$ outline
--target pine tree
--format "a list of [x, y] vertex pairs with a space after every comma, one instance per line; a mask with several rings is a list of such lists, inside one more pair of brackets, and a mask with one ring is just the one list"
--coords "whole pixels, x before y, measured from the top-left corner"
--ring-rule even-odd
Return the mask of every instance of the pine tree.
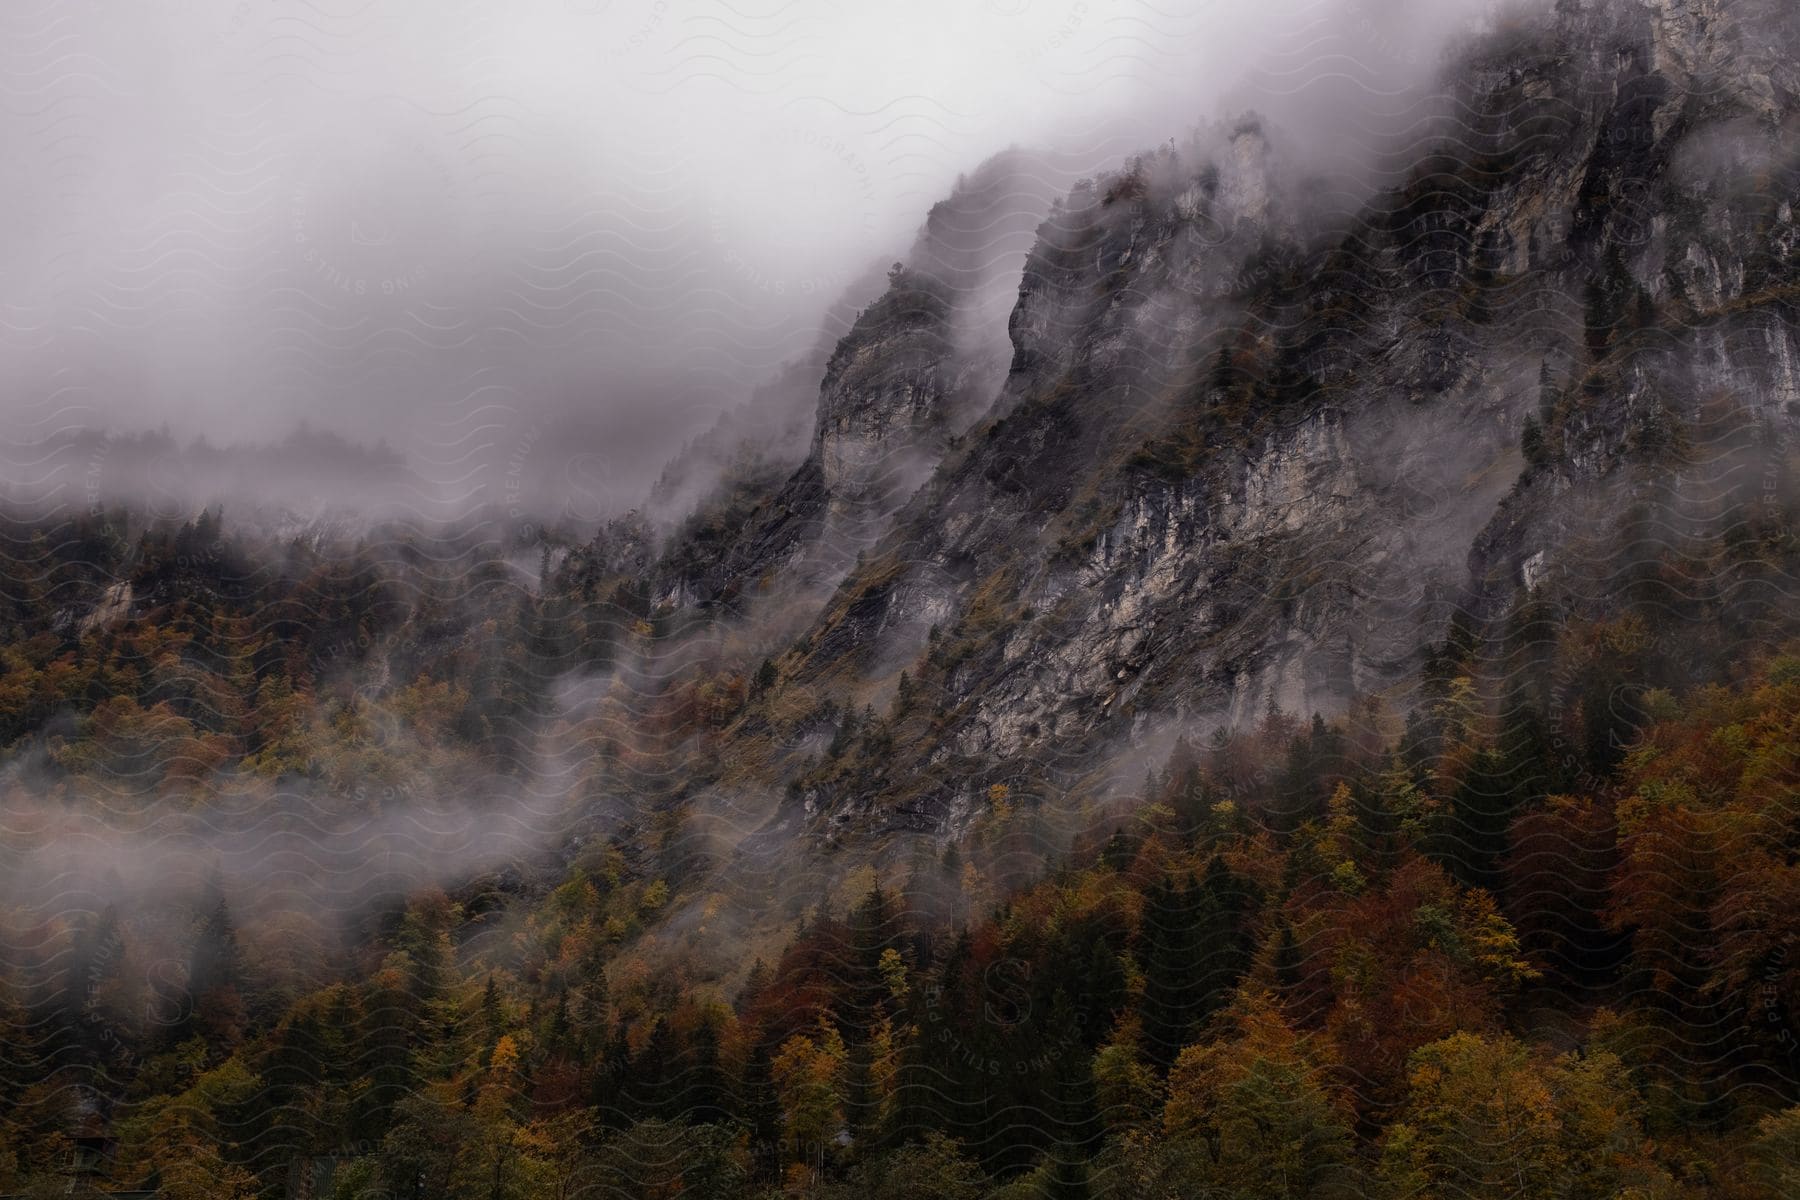
[[1136, 847], [1132, 840], [1125, 835], [1123, 828], [1116, 828], [1101, 851], [1101, 862], [1109, 871], [1122, 872], [1128, 868], [1136, 857]]
[[602, 1124], [609, 1128], [622, 1128], [630, 1124], [635, 1115], [634, 1076], [633, 1063], [625, 1028], [622, 1022], [613, 1027], [592, 1086], [592, 1107], [598, 1110]]
[[491, 971], [486, 979], [481, 1006], [482, 1026], [484, 1039], [482, 1057], [484, 1063], [491, 1055], [494, 1047], [505, 1033], [506, 1024], [494, 976]]
[[92, 1004], [96, 993], [108, 979], [116, 974], [124, 951], [124, 940], [120, 929], [117, 906], [109, 903], [96, 915], [85, 922], [74, 940], [69, 970], [66, 979], [64, 1004], [71, 1010], [83, 1010]]
[[1253, 950], [1248, 923], [1257, 899], [1251, 882], [1231, 871], [1221, 856], [1213, 856], [1200, 883], [1203, 950], [1205, 969], [1201, 978], [1200, 1009], [1196, 1019], [1203, 1019], [1223, 1005], [1250, 965]]
[[683, 1104], [676, 1078], [678, 1063], [674, 1038], [666, 1019], [658, 1018], [643, 1048], [631, 1061], [627, 1092], [630, 1110], [636, 1119], [651, 1117], [668, 1120], [682, 1119]]
[[773, 1076], [773, 1056], [767, 1043], [760, 1038], [753, 1044], [744, 1068], [741, 1106], [739, 1113], [748, 1133], [754, 1155], [764, 1167], [766, 1176], [778, 1175], [780, 1159], [778, 1146], [781, 1135], [781, 1107]]
[[1168, 877], [1153, 882], [1145, 895], [1143, 925], [1139, 935], [1144, 977], [1141, 1011], [1146, 1055], [1155, 1064], [1166, 1069], [1185, 1044], [1198, 1012], [1196, 993], [1200, 985], [1200, 956], [1196, 897], [1185, 883]]
[[1095, 1150], [1098, 1137], [1095, 1115], [1095, 1090], [1090, 1058], [1082, 1046], [1081, 1030], [1077, 1012], [1065, 990], [1058, 986], [1053, 996], [1044, 1034], [1044, 1044], [1052, 1049], [1053, 1060], [1047, 1085], [1053, 1116], [1050, 1131], [1053, 1137], [1047, 1176], [1047, 1200], [1084, 1200], [1089, 1195], [1087, 1162]]
[[1497, 893], [1501, 884], [1500, 865], [1507, 851], [1510, 827], [1521, 806], [1515, 773], [1501, 753], [1492, 747], [1482, 748], [1460, 782], [1436, 838], [1437, 854], [1459, 881]]
[[720, 1061], [718, 1031], [714, 1014], [709, 1015], [698, 1024], [682, 1057], [681, 1083], [683, 1119], [695, 1125], [716, 1124], [727, 1121], [736, 1106], [729, 1079]]
[[1535, 416], [1528, 415], [1525, 419], [1521, 435], [1521, 449], [1527, 465], [1532, 468], [1541, 468], [1549, 463], [1549, 453], [1542, 425]]
[[1286, 992], [1297, 988], [1302, 981], [1302, 956], [1291, 925], [1283, 921], [1276, 943], [1273, 958], [1273, 968], [1277, 984]]
[[172, 1040], [181, 1041], [197, 1033], [202, 1021], [232, 1023], [241, 1016], [242, 997], [237, 992], [243, 978], [243, 962], [223, 885], [222, 873], [215, 864], [205, 886], [178, 1017], [171, 1029]]

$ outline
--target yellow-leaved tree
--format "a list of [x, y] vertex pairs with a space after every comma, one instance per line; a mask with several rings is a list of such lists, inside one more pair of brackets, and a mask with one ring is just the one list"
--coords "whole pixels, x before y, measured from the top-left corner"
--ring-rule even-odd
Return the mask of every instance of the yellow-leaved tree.
[[1674, 1196], [1673, 1182], [1646, 1158], [1637, 1096], [1621, 1063], [1612, 1053], [1568, 1054], [1550, 1059], [1510, 1037], [1459, 1032], [1414, 1052], [1409, 1073], [1410, 1089], [1400, 1117], [1385, 1134], [1380, 1172], [1402, 1196], [1477, 1195], [1552, 1196]]
[[772, 1075], [779, 1096], [785, 1133], [792, 1155], [798, 1161], [811, 1161], [821, 1154], [844, 1126], [844, 1092], [846, 1048], [829, 1014], [822, 1014], [813, 1036], [796, 1034], [784, 1043], [772, 1064]]

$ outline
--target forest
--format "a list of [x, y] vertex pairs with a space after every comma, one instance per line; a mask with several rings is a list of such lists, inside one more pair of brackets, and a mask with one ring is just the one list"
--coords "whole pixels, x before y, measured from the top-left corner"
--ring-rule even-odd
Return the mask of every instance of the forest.
[[[874, 1197], [1789, 1196], [1800, 1190], [1800, 859], [1800, 645], [1723, 625], [1707, 647], [1657, 609], [1671, 593], [1606, 617], [1550, 612], [1526, 593], [1491, 640], [1459, 623], [1426, 664], [1423, 699], [1403, 721], [1372, 695], [1335, 721], [1268, 709], [1254, 727], [1176, 743], [1130, 795], [1079, 805], [1071, 837], [1056, 837], [1048, 800], [997, 784], [963, 843], [913, 839], [900, 869], [867, 866], [787, 901], [780, 937], [705, 955], [706, 926], [672, 934], [668, 914], [725, 903], [702, 843], [683, 834], [684, 802], [643, 731], [663, 722], [683, 761], [705, 773], [708, 737], [771, 709], [787, 683], [724, 643], [685, 657], [629, 735], [606, 736], [562, 803], [585, 812], [621, 786], [651, 797], [604, 832], [570, 837], [436, 875], [384, 877], [333, 914], [260, 903], [217, 853], [150, 901], [117, 879], [61, 877], [56, 902], [7, 886], [0, 911], [0, 1191], [23, 1196], [138, 1190], [176, 1198], [862, 1195]], [[45, 810], [155, 823], [173, 814], [252, 812], [306, 796], [314, 823], [369, 815], [418, 789], [487, 773], [527, 786], [556, 679], [574, 663], [617, 664], [655, 616], [627, 584], [531, 578], [506, 545], [472, 538], [453, 555], [418, 556], [404, 539], [279, 544], [208, 513], [178, 525], [117, 512], [8, 529], [6, 577], [36, 582], [7, 598], [0, 684], [11, 877], [52, 845]], [[849, 714], [817, 760], [851, 777], [881, 749], [887, 718]], [[924, 670], [896, 705], [923, 704]]]
[[21, 217], [4, 225], [0, 497], [0, 1199], [117, 1196], [179, 1200], [1655, 1200], [1800, 1198], [1800, 11], [1791, 0], [1303, 0], [1293, 5], [783, 4], [703, 16], [663, 3], [51, 6], [8, 23], [10, 165]]

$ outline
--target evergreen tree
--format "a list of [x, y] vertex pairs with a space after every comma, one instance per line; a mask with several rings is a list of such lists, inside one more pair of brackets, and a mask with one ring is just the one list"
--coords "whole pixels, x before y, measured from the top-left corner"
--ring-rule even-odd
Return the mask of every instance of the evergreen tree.
[[1221, 856], [1214, 856], [1209, 863], [1200, 885], [1203, 949], [1205, 968], [1201, 980], [1199, 1019], [1203, 1019], [1224, 1004], [1250, 965], [1253, 950], [1248, 922], [1255, 909], [1257, 898], [1251, 882], [1231, 871]]
[[636, 1113], [636, 1088], [634, 1082], [634, 1067], [625, 1028], [622, 1022], [613, 1027], [598, 1069], [593, 1076], [591, 1104], [598, 1112], [602, 1124], [608, 1128], [622, 1128], [631, 1123]]
[[1291, 991], [1299, 986], [1302, 981], [1302, 956], [1291, 925], [1283, 920], [1276, 942], [1272, 963], [1277, 984], [1285, 991]]
[[1543, 427], [1535, 416], [1528, 415], [1524, 421], [1521, 437], [1521, 449], [1525, 460], [1529, 468], [1541, 468], [1549, 462], [1549, 454]]
[[723, 1123], [729, 1119], [736, 1106], [729, 1079], [720, 1061], [718, 1030], [711, 1014], [697, 1026], [682, 1056], [681, 1082], [683, 1118], [692, 1124], [701, 1125]]
[[494, 1047], [506, 1031], [506, 1024], [494, 975], [490, 971], [486, 980], [481, 1005], [482, 1030], [484, 1039], [482, 1057], [484, 1062], [489, 1058]]
[[1131, 838], [1127, 837], [1122, 828], [1116, 828], [1101, 851], [1101, 862], [1108, 869], [1115, 872], [1121, 872], [1130, 866], [1136, 855], [1136, 846]]
[[204, 890], [177, 1018], [171, 1029], [171, 1039], [178, 1042], [194, 1035], [205, 1021], [232, 1023], [241, 1015], [242, 999], [238, 992], [243, 976], [243, 963], [219, 868], [215, 866], [209, 875]]
[[1095, 1090], [1090, 1058], [1083, 1043], [1077, 1008], [1060, 986], [1053, 995], [1043, 1040], [1053, 1060], [1045, 1089], [1051, 1101], [1052, 1122], [1046, 1192], [1048, 1200], [1085, 1200], [1089, 1193], [1087, 1163], [1097, 1146]]
[[1487, 746], [1479, 751], [1459, 784], [1436, 840], [1438, 856], [1461, 883], [1497, 892], [1501, 882], [1500, 865], [1507, 851], [1510, 826], [1520, 807], [1514, 769], [1497, 749]]
[[1145, 897], [1139, 952], [1144, 974], [1141, 1009], [1146, 1057], [1165, 1069], [1181, 1050], [1198, 1015], [1198, 996], [1202, 974], [1197, 897], [1185, 882], [1166, 877], [1153, 882]]
[[752, 1046], [744, 1068], [739, 1116], [746, 1128], [755, 1160], [763, 1167], [766, 1179], [778, 1176], [780, 1157], [778, 1149], [782, 1125], [781, 1107], [773, 1076], [773, 1055], [766, 1041], [758, 1039]]

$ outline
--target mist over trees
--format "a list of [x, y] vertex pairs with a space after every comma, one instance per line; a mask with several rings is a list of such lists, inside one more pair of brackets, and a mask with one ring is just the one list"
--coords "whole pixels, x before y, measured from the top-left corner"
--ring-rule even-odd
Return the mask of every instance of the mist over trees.
[[[1800, 1188], [1800, 746], [1800, 339], [1793, 302], [1800, 271], [1800, 21], [1778, 0], [1571, 0], [1491, 6], [1354, 0], [1195, 11], [1060, 3], [697, 12], [619, 2], [266, 11], [70, 14], [14, 31], [36, 75], [8, 94], [70, 133], [66, 162], [24, 133], [20, 223], [0, 237], [0, 349], [20, 396], [0, 439], [0, 1196], [146, 1194], [199, 1200], [712, 1198], [1786, 1197]], [[187, 70], [145, 81], [136, 38]]]

